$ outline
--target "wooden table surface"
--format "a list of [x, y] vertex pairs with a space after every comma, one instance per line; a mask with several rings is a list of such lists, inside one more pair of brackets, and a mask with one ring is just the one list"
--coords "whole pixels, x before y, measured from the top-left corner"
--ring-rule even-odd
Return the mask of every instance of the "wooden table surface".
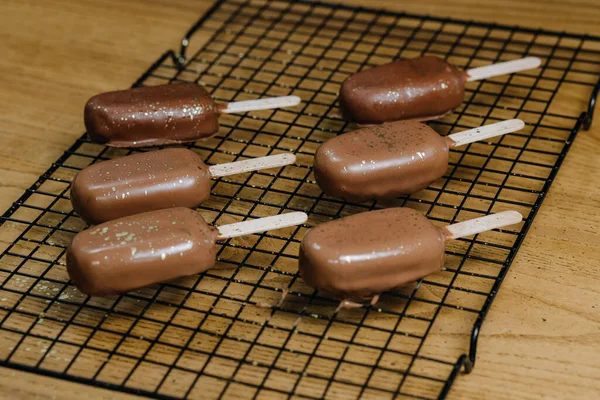
[[[477, 364], [472, 374], [459, 376], [451, 392], [451, 398], [600, 398], [600, 212], [600, 170], [597, 165], [600, 148], [600, 121], [589, 131], [580, 133], [562, 167], [488, 315], [480, 338]], [[127, 87], [167, 48], [175, 48], [186, 29], [210, 6], [211, 1], [169, 0], [58, 0], [51, 2], [24, 0], [4, 0], [0, 5], [0, 166], [0, 213], [8, 208], [83, 131], [82, 108], [88, 97], [99, 92]], [[600, 35], [600, 9], [595, 0], [529, 1], [430, 0], [426, 2], [371, 0], [369, 6], [442, 16]], [[102, 389], [3, 368], [0, 372], [0, 398], [117, 398], [133, 397]], [[347, 4], [359, 4], [365, 1], [343, 0]]]

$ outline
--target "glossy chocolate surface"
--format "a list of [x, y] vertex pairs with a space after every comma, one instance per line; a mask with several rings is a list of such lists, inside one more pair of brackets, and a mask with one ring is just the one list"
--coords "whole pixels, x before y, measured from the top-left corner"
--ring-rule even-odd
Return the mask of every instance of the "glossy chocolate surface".
[[86, 105], [84, 113], [85, 125], [89, 136], [92, 141], [115, 147], [138, 147], [171, 144], [193, 141], [211, 136], [218, 131], [218, 107], [206, 90], [197, 84], [189, 83], [177, 83], [157, 86], [136, 88], [99, 94], [91, 98]]
[[418, 58], [399, 61], [365, 70], [351, 76], [343, 82], [340, 91], [339, 100], [342, 113], [349, 120], [361, 123], [380, 123], [384, 122], [411, 119], [424, 120], [443, 115], [451, 111], [463, 102], [466, 76], [465, 72], [459, 70], [440, 58], [428, 56]]
[[350, 201], [359, 202], [378, 199], [391, 199], [403, 195], [414, 193], [428, 186], [443, 175], [447, 171], [449, 157], [446, 139], [442, 137], [428, 126], [416, 121], [398, 121], [360, 129], [355, 131], [337, 136], [325, 142], [316, 152], [314, 160], [314, 174], [320, 188], [328, 195]]
[[87, 222], [95, 224], [134, 214], [178, 206], [193, 208], [209, 198], [211, 189], [211, 178], [208, 168], [196, 153], [190, 150], [174, 148], [135, 154], [90, 165], [75, 176], [71, 188], [71, 200], [74, 210]]
[[167, 281], [201, 272], [213, 267], [216, 259], [216, 248], [217, 230], [207, 224], [199, 214], [189, 208], [175, 208], [140, 214], [105, 223], [80, 232], [74, 239], [67, 251], [67, 269], [73, 283], [84, 293], [90, 295], [102, 295], [125, 292], [153, 284]]
[[321, 224], [307, 232], [301, 243], [299, 262], [299, 270], [305, 282], [313, 287], [340, 297], [367, 297], [387, 291], [441, 270], [443, 263], [445, 238], [441, 230], [432, 224], [423, 216], [414, 210], [406, 208], [391, 208], [358, 214]]

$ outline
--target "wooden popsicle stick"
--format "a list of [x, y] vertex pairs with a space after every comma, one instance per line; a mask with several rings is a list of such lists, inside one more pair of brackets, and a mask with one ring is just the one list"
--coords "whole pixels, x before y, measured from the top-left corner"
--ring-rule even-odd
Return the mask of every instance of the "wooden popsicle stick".
[[218, 227], [219, 234], [218, 237], [219, 240], [272, 230], [280, 229], [305, 223], [308, 218], [307, 214], [303, 212], [291, 212], [274, 216], [239, 222]]
[[289, 165], [294, 163], [296, 159], [295, 155], [291, 153], [280, 154], [227, 163], [215, 165], [209, 167], [209, 172], [212, 178], [216, 178], [226, 176], [252, 171], [278, 167]]
[[290, 107], [300, 104], [301, 100], [299, 96], [283, 96], [277, 97], [263, 99], [234, 102], [228, 103], [221, 108], [219, 108], [219, 112], [224, 113], [241, 113], [250, 111], [279, 108]]
[[509, 74], [525, 70], [536, 68], [541, 65], [541, 60], [537, 57], [527, 57], [519, 59], [489, 65], [470, 69], [466, 71], [467, 73], [467, 81], [475, 81], [497, 76], [502, 75]]
[[522, 221], [522, 215], [516, 211], [506, 211], [497, 213], [454, 224], [444, 227], [443, 230], [448, 239], [455, 239], [480, 233], [494, 229], [518, 223], [518, 222]]
[[462, 146], [473, 142], [480, 141], [513, 132], [523, 129], [525, 127], [525, 123], [519, 119], [512, 119], [479, 127], [449, 135], [446, 139], [452, 147]]

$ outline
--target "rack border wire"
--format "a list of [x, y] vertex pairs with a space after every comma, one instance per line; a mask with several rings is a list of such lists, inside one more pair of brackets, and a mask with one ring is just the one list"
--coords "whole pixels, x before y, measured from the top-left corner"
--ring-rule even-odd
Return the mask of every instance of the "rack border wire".
[[[416, 360], [427, 360], [429, 358], [419, 354], [418, 350], [413, 354], [408, 351], [397, 351], [393, 354], [413, 356], [405, 372], [396, 372], [402, 376], [396, 389], [385, 391], [386, 394], [396, 395], [401, 394], [415, 398], [431, 398], [402, 392], [402, 388], [407, 377], [438, 381], [443, 384], [435, 397], [445, 398], [459, 373], [464, 368], [465, 372], [471, 372], [476, 359], [477, 341], [482, 324], [519, 248], [521, 245], [561, 165], [580, 129], [588, 130], [593, 120], [593, 111], [598, 91], [600, 90], [600, 78], [594, 84], [575, 82], [580, 84], [593, 87], [588, 102], [587, 110], [580, 113], [579, 116], [568, 117], [563, 115], [564, 119], [572, 119], [574, 122], [572, 128], [556, 128], [568, 131], [568, 135], [560, 152], [554, 152], [543, 149], [538, 150], [540, 155], [548, 154], [557, 158], [551, 166], [543, 163], [529, 162], [528, 165], [537, 166], [540, 165], [551, 169], [546, 179], [538, 178], [543, 181], [543, 186], [537, 192], [538, 196], [533, 204], [523, 203], [521, 205], [530, 207], [530, 212], [520, 232], [510, 234], [516, 237], [512, 245], [495, 245], [498, 249], [507, 250], [508, 254], [503, 262], [496, 262], [501, 265], [497, 276], [486, 277], [494, 282], [489, 292], [480, 292], [485, 295], [485, 301], [480, 309], [464, 309], [477, 315], [471, 331], [468, 354], [463, 354], [453, 363], [432, 360], [452, 367], [445, 379], [432, 378], [423, 373], [410, 371]], [[486, 37], [496, 30], [509, 31], [509, 38], [504, 40], [503, 47], [496, 54], [500, 57], [514, 34], [526, 33], [537, 36], [554, 36], [557, 40], [552, 46], [548, 60], [552, 60], [561, 40], [565, 38], [579, 40], [579, 46], [574, 50], [571, 58], [566, 57], [567, 67], [562, 68], [563, 72], [560, 78], [551, 78], [558, 82], [553, 90], [546, 90], [551, 93], [549, 100], [538, 100], [546, 105], [545, 109], [539, 112], [540, 116], [534, 128], [547, 126], [542, 123], [544, 116], [553, 115], [548, 110], [554, 97], [559, 92], [562, 83], [571, 82], [573, 79], [567, 79], [567, 73], [575, 70], [570, 68], [575, 61], [585, 41], [600, 41], [600, 37], [480, 22], [452, 19], [303, 0], [289, 1], [287, 10], [299, 3], [309, 8], [305, 16], [311, 13], [318, 6], [329, 10], [328, 17], [324, 17], [324, 24], [326, 19], [335, 20], [334, 12], [341, 9], [352, 13], [352, 18], [355, 18], [362, 13], [374, 14], [375, 16], [370, 23], [369, 30], [380, 16], [394, 17], [397, 22], [401, 18], [413, 19], [420, 22], [412, 28], [411, 34], [406, 38], [406, 43], [394, 56], [398, 57], [412, 39], [421, 32], [425, 22], [436, 22], [443, 26], [433, 33], [421, 51], [427, 51], [434, 42], [445, 24], [461, 25], [464, 29], [458, 35], [449, 52], [453, 52], [455, 47], [468, 35], [467, 32], [470, 27], [486, 29], [472, 54], [468, 56], [467, 66], [477, 57], [474, 54], [481, 50]], [[240, 10], [249, 6], [252, 2], [239, 0], [228, 2], [226, 0], [217, 0], [205, 15], [191, 27], [182, 40], [178, 54], [174, 50], [167, 51], [152, 65], [148, 68], [132, 86], [142, 86], [149, 79], [156, 77], [170, 81], [180, 80], [180, 75], [194, 62], [202, 51], [207, 50], [208, 45], [204, 45], [192, 57], [187, 56], [188, 47], [193, 37], [209, 18], [227, 4], [238, 7], [230, 17], [233, 18], [240, 13]], [[32, 226], [51, 229], [47, 236], [37, 244], [41, 248], [53, 231], [76, 232], [77, 229], [49, 226], [39, 221], [40, 216], [28, 223], [13, 217], [20, 207], [48, 211], [60, 201], [66, 199], [66, 189], [60, 195], [53, 195], [54, 199], [47, 207], [36, 207], [25, 204], [34, 193], [41, 193], [38, 190], [45, 182], [56, 178], [51, 177], [61, 167], [73, 168], [64, 163], [74, 155], [82, 155], [78, 151], [87, 142], [84, 135], [79, 139], [0, 217], [0, 230], [6, 222], [27, 223], [30, 229]], [[170, 373], [166, 373], [161, 378], [156, 391], [146, 390], [142, 388], [132, 388], [124, 384], [114, 384], [97, 379], [107, 364], [101, 365], [90, 379], [63, 372], [57, 372], [40, 367], [41, 361], [33, 366], [9, 360], [17, 349], [17, 345], [9, 356], [0, 360], [0, 365], [72, 381], [162, 399], [181, 398], [180, 396], [171, 396], [157, 391], [162, 387]], [[260, 329], [254, 339], [248, 340], [248, 347], [241, 358], [229, 357], [238, 362], [230, 378], [223, 378], [205, 370], [213, 358], [222, 358], [216, 354], [216, 350], [207, 353], [207, 361], [197, 374], [183, 396], [189, 396], [198, 379], [205, 376], [224, 381], [224, 387], [220, 390], [219, 397], [224, 396], [229, 388], [239, 382], [234, 378], [242, 367], [248, 365], [248, 357], [255, 347], [263, 346], [256, 339], [268, 329], [273, 328], [266, 323]], [[438, 314], [445, 307], [455, 307], [444, 302], [451, 289], [457, 289], [453, 281], [462, 273], [461, 269], [466, 258], [487, 260], [480, 256], [470, 255], [470, 249], [482, 243], [476, 239], [469, 241], [468, 250], [456, 253], [462, 260], [453, 272], [455, 272], [450, 284], [442, 284], [425, 280], [418, 284], [426, 284], [446, 289], [441, 302], [429, 301], [437, 307], [433, 318], [423, 318], [423, 322], [429, 324], [423, 336], [413, 335], [420, 340], [419, 350], [426, 339], [431, 328]], [[445, 204], [440, 198], [447, 193], [453, 193], [453, 190], [447, 188], [450, 182], [454, 182], [454, 174], [460, 166], [463, 166], [461, 161], [467, 157], [482, 155], [470, 147], [457, 153], [459, 160], [453, 164], [453, 169], [441, 188], [431, 190], [436, 192], [434, 200], [426, 200], [424, 203], [430, 208], [426, 211], [429, 214], [436, 206], [451, 208], [450, 204]], [[252, 386], [256, 391], [255, 398], [263, 390], [286, 396], [287, 391], [265, 386], [272, 372], [282, 372], [280, 367], [275, 366], [281, 356], [284, 348], [291, 341], [295, 330], [284, 328], [278, 330], [286, 334], [285, 340], [280, 347], [271, 345], [272, 350], [278, 350], [277, 355], [271, 365], [265, 365], [268, 371], [259, 383]], [[354, 341], [360, 329], [367, 326], [374, 329], [378, 328], [364, 324], [371, 311], [368, 307], [359, 322], [348, 323], [355, 328], [351, 339], [341, 342], [348, 345], [327, 380], [326, 387], [323, 390], [324, 396], [330, 392], [332, 385], [339, 383], [334, 377], [342, 366], [342, 357], [344, 360], [343, 363], [363, 368], [366, 364], [360, 362], [348, 362], [345, 359], [346, 353]], [[496, 204], [501, 189], [509, 187], [506, 183], [515, 165], [520, 162], [518, 156], [514, 160], [509, 171], [504, 173], [505, 177], [498, 190], [492, 198], [471, 193], [477, 178], [474, 178], [457, 209], [471, 212], [481, 212], [481, 210], [465, 206], [466, 200], [480, 198], [489, 202], [489, 210]], [[255, 252], [269, 253], [266, 251], [258, 248], [264, 236], [274, 240], [287, 240], [286, 246], [299, 242], [294, 238], [298, 232], [296, 229], [288, 240], [275, 234], [261, 236], [255, 244], [240, 247], [248, 252], [240, 262], [228, 262], [234, 265], [249, 267], [247, 260]], [[472, 116], [466, 111], [470, 105], [477, 105], [479, 103], [473, 99], [479, 94], [485, 94], [487, 91], [480, 88], [485, 84], [481, 82], [465, 102], [466, 105], [462, 111], [458, 111], [459, 117], [454, 122], [444, 123], [449, 131], [463, 125], [459, 125], [463, 117]], [[264, 192], [246, 213], [249, 215], [261, 206], [275, 206], [263, 199], [268, 192], [290, 194], [273, 187], [276, 179], [282, 176], [283, 170], [275, 174], [264, 174], [275, 179], [264, 188]], [[404, 317], [408, 318], [408, 309], [412, 301], [417, 301], [416, 295], [419, 286], [410, 295], [396, 294], [392, 297], [407, 301], [402, 311], [385, 311], [397, 316], [396, 326], [390, 331], [395, 332]], [[381, 357], [388, 350], [389, 338], [376, 361], [371, 367], [364, 384], [357, 384], [358, 395], [364, 394], [375, 371], [395, 371], [379, 365]], [[493, 145], [482, 167], [474, 167], [478, 177], [487, 170], [487, 163], [494, 160], [511, 159], [504, 156], [495, 156], [495, 152], [512, 147], [504, 144], [501, 139]], [[224, 284], [222, 291], [215, 298], [215, 304], [224, 299], [233, 301], [237, 299], [224, 292], [236, 283], [233, 279], [235, 273], [230, 278], [209, 273], [202, 276], [222, 281]], [[108, 309], [92, 305], [86, 300], [77, 306], [77, 311], [74, 312], [63, 328], [63, 332], [70, 324], [76, 324], [74, 318], [83, 308], [91, 310], [106, 310], [107, 314], [116, 311], [117, 300]], [[308, 360], [298, 374], [291, 391], [293, 393], [297, 390], [303, 376], [312, 376], [307, 369], [316, 356], [317, 346], [305, 354]], [[292, 120], [284, 124], [288, 125], [283, 132], [278, 133], [279, 136], [271, 147], [265, 147], [271, 152], [284, 138], [293, 126], [304, 126], [298, 122], [304, 113], [292, 113]], [[158, 298], [163, 293], [159, 290], [149, 296], [132, 295], [131, 298], [146, 302], [143, 310], [148, 311], [154, 304], [171, 304]], [[314, 293], [307, 295], [308, 299], [302, 310], [293, 312], [298, 315], [298, 318], [307, 317], [312, 306], [319, 302], [328, 301]], [[242, 182], [232, 182], [238, 186], [234, 195], [220, 196], [227, 203], [223, 208], [230, 206], [234, 202], [234, 198], [245, 188], [249, 187], [252, 174]], [[490, 105], [484, 120], [492, 118], [491, 113], [496, 110], [500, 95], [511, 85], [512, 77], [500, 84], [500, 91], [495, 93], [496, 100]], [[198, 279], [192, 286], [169, 285], [169, 288], [185, 290], [189, 292], [183, 297], [188, 300], [193, 293], [210, 294], [197, 287], [203, 278]], [[328, 72], [327, 78], [321, 79], [320, 88], [313, 90], [309, 101], [310, 104], [319, 104], [315, 99], [319, 93], [339, 70], [337, 68]], [[193, 146], [195, 150], [208, 154], [208, 158], [216, 155], [216, 152], [225, 142], [224, 138], [217, 138], [218, 146], [211, 148], [202, 144]], [[261, 271], [260, 277], [250, 290], [249, 300], [253, 293], [266, 288], [277, 291], [278, 290], [265, 285], [263, 282], [269, 270]], [[336, 323], [339, 322], [335, 313], [333, 315], [317, 314], [317, 321], [324, 321], [326, 333]], [[133, 366], [122, 383], [127, 383], [151, 350], [150, 345], [142, 355], [138, 356], [134, 367]], [[107, 358], [118, 358], [120, 353], [116, 353], [117, 347], [129, 337], [133, 325], [124, 333], [114, 348], [108, 352]], [[514, 110], [517, 113], [529, 111], [525, 107], [525, 103], [532, 99], [531, 95], [534, 86], [536, 87], [541, 77], [537, 76], [535, 83], [524, 98], [521, 106]], [[243, 93], [242, 89], [252, 82], [255, 82], [254, 77], [263, 68], [254, 68], [252, 74], [241, 87], [235, 89], [236, 95]], [[290, 200], [299, 192], [296, 188], [286, 201], [277, 205], [280, 211], [285, 209], [295, 209]], [[327, 110], [318, 118], [316, 125], [322, 124], [336, 104], [321, 104]], [[227, 332], [235, 325], [232, 322], [219, 337], [215, 349], [218, 349], [222, 341], [231, 339]], [[87, 349], [91, 335], [80, 346], [68, 367], [72, 366], [83, 350]], [[14, 305], [0, 321], [0, 332], [13, 330], [1, 327], [16, 310]], [[160, 68], [175, 68], [173, 76], [166, 78], [156, 74]], [[315, 197], [307, 196], [314, 201], [308, 211], [319, 213], [316, 209], [323, 197], [322, 194]], [[349, 20], [339, 30], [337, 36], [331, 38], [331, 43], [324, 48], [331, 50], [333, 44], [351, 21]], [[260, 120], [262, 124], [258, 131], [262, 131], [265, 126], [276, 120], [272, 115]], [[234, 317], [229, 317], [235, 323], [237, 321], [246, 321], [241, 317], [244, 307], [239, 307]], [[173, 325], [172, 317], [165, 322], [159, 332], [160, 336]], [[201, 327], [209, 317], [217, 315], [207, 311], [195, 332], [202, 332]], [[361, 41], [357, 39], [340, 63], [345, 62]], [[525, 144], [521, 146], [519, 155], [525, 150], [533, 135], [523, 135]], [[179, 360], [184, 351], [188, 350], [192, 337], [182, 346], [176, 360]], [[31, 333], [32, 326], [24, 333], [18, 344], [28, 337], [41, 337]], [[91, 158], [95, 161], [106, 158], [106, 148]], [[232, 129], [247, 129], [241, 126], [243, 118], [241, 118], [229, 126]], [[51, 262], [44, 273], [35, 278], [38, 283], [46, 272], [50, 271], [58, 262]], [[212, 86], [217, 91], [228, 76], [221, 76], [217, 83]], [[72, 216], [72, 212], [55, 212], [63, 217], [63, 222]], [[294, 29], [290, 30], [288, 37], [300, 27], [303, 19], [297, 19]], [[324, 339], [316, 334], [306, 336], [315, 340], [321, 345]], [[381, 34], [380, 42], [391, 32], [392, 24]], [[276, 308], [269, 311], [269, 318], [274, 318], [280, 310]], [[25, 293], [20, 292], [24, 297], [30, 296], [35, 299], [37, 296], [27, 289]], [[295, 284], [297, 275], [289, 274], [290, 279], [289, 287]], [[274, 2], [262, 2], [262, 10], [267, 10]], [[272, 87], [274, 82], [263, 82], [267, 86], [263, 91], [265, 93]], [[229, 215], [245, 218], [242, 212], [231, 212]], [[156, 365], [168, 367], [170, 372], [177, 361], [171, 365], [156, 363]], [[305, 80], [312, 69], [308, 68], [304, 74], [299, 77]], [[284, 249], [278, 252], [270, 252], [277, 258], [283, 255]], [[526, 53], [536, 40], [533, 39], [522, 53]], [[442, 217], [431, 216], [434, 220], [449, 222]], [[308, 179], [308, 171], [304, 178], [294, 178], [297, 182]], [[367, 58], [359, 64], [359, 69], [366, 66]], [[410, 197], [402, 200], [401, 206], [412, 200]], [[162, 320], [144, 317], [144, 320], [157, 322]], [[57, 292], [62, 295], [67, 289], [66, 285]], [[58, 336], [52, 340], [51, 347], [58, 343]], [[26, 256], [26, 260], [36, 261], [36, 257]], [[271, 59], [268, 57], [263, 60], [261, 65], [264, 65]], [[1, 256], [12, 255], [7, 249]], [[227, 52], [227, 47], [221, 50], [220, 56]], [[267, 28], [262, 35], [262, 39], [269, 33]], [[331, 201], [333, 204], [344, 206], [341, 202]], [[543, 68], [553, 69], [547, 62]], [[346, 127], [344, 123], [338, 132], [342, 132]], [[215, 220], [222, 216], [222, 211], [219, 211]], [[4, 283], [0, 286], [0, 289], [7, 290]], [[244, 149], [248, 149], [249, 142], [245, 142]], [[191, 373], [198, 371], [186, 370], [185, 368], [181, 370]], [[214, 29], [213, 38], [220, 29]], [[372, 209], [374, 205], [362, 208], [362, 209]], [[230, 69], [239, 66], [240, 60]], [[229, 245], [223, 246], [220, 251], [224, 251]], [[306, 143], [311, 142], [306, 138], [301, 142]], [[285, 40], [280, 41], [278, 46], [282, 46]], [[170, 66], [166, 63], [169, 59], [173, 65]], [[332, 217], [325, 212], [322, 216]], [[9, 273], [12, 275], [19, 267]], [[316, 396], [306, 395], [306, 397], [313, 398]], [[563, 140], [555, 139], [558, 142], [563, 143]], [[227, 154], [226, 150], [218, 154]], [[318, 30], [313, 31], [313, 38]], [[202, 72], [195, 81], [198, 82]], [[335, 212], [338, 217], [341, 211]], [[456, 213], [450, 221], [454, 221]], [[420, 298], [418, 301], [428, 302]], [[242, 150], [236, 155], [241, 156]], [[106, 316], [101, 319], [106, 322]], [[277, 76], [285, 75], [281, 72]], [[351, 383], [343, 381], [350, 386]], [[271, 21], [272, 26], [276, 21]], [[296, 59], [296, 54], [291, 61]], [[518, 205], [521, 203], [512, 201]], [[464, 289], [467, 293], [470, 289]]]

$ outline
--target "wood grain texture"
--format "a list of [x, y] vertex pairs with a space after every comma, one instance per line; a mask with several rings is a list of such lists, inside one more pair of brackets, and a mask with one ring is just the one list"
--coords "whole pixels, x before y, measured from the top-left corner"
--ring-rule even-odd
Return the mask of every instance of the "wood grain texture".
[[[597, 156], [600, 152], [600, 124], [598, 120], [591, 130], [579, 135], [535, 221], [487, 318], [480, 337], [477, 366], [470, 376], [459, 376], [451, 392], [451, 398], [518, 398], [529, 399], [552, 398], [600, 398], [600, 297], [599, 244], [600, 171], [597, 167]], [[165, 49], [175, 47], [186, 29], [212, 4], [208, 1], [60, 0], [51, 2], [5, 0], [0, 5], [0, 107], [0, 209], [2, 213], [83, 132], [82, 109], [87, 98], [98, 92], [129, 86]], [[600, 35], [600, 9], [594, 0], [547, 1], [543, 0], [520, 1], [434, 0], [422, 2], [371, 0], [369, 6], [442, 16]], [[3, 368], [0, 372], [0, 393], [12, 399], [49, 398], [131, 398], [114, 392]], [[567, 99], [563, 103], [581, 110], [584, 106], [578, 93]], [[345, 4], [364, 5], [365, 1], [345, 0]], [[441, 341], [453, 342], [456, 338], [442, 336]]]
[[37, 374], [19, 371], [7, 368], [0, 368], [0, 400], [78, 400], [84, 398], [88, 398], [102, 400], [130, 400], [139, 399], [140, 397], [110, 390], [97, 388], [91, 388], [90, 386], [44, 376]]

